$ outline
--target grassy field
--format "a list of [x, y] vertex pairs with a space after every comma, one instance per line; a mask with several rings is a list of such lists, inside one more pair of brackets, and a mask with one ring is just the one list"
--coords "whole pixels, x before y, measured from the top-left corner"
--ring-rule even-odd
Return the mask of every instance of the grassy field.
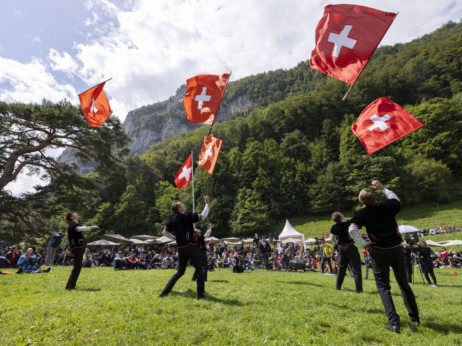
[[335, 277], [312, 273], [268, 272], [264, 270], [234, 274], [228, 269], [212, 272], [206, 285], [207, 300], [196, 300], [195, 283], [190, 280], [193, 272], [190, 267], [167, 298], [157, 298], [173, 270], [129, 271], [115, 271], [109, 268], [83, 268], [75, 291], [66, 291], [64, 287], [71, 267], [56, 267], [48, 274], [1, 275], [0, 320], [0, 345], [38, 344], [43, 345], [94, 345], [209, 344], [220, 345], [227, 344], [246, 345], [269, 344], [368, 344], [413, 345], [424, 344], [453, 345], [462, 343], [462, 325], [460, 318], [462, 275], [451, 275], [452, 269], [436, 269], [439, 287], [433, 288], [423, 284], [419, 274], [413, 287], [421, 313], [422, 326], [417, 329], [412, 328], [396, 283], [392, 280], [392, 292], [398, 312], [401, 316], [402, 334], [394, 334], [385, 329], [387, 321], [372, 275], [364, 283], [364, 294], [355, 294], [353, 278], [346, 278], [342, 291], [335, 291]]

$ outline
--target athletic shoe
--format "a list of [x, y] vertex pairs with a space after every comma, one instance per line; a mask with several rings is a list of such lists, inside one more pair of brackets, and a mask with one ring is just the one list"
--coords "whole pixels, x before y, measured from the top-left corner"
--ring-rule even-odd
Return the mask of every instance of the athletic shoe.
[[433, 287], [437, 287], [437, 285], [435, 284], [431, 284], [428, 286]]
[[400, 333], [400, 329], [399, 325], [397, 325], [387, 324], [387, 329], [393, 332], [394, 333]]

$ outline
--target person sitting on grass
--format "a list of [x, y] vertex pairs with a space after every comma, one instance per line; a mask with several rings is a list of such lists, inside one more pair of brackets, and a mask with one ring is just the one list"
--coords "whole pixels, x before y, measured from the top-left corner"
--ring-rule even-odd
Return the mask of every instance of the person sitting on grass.
[[117, 252], [114, 259], [114, 269], [117, 270], [125, 269], [126, 267], [126, 259], [124, 256], [122, 251]]
[[127, 269], [134, 269], [137, 267], [138, 259], [135, 255], [134, 251], [132, 250], [129, 255], [126, 259], [126, 265]]
[[86, 248], [84, 254], [83, 258], [83, 262], [82, 266], [84, 267], [91, 268], [93, 264], [93, 260], [92, 255], [89, 248]]
[[12, 245], [10, 251], [9, 250], [5, 256], [5, 258], [10, 262], [10, 266], [13, 267], [17, 267], [17, 263], [21, 255], [16, 245]]
[[43, 273], [41, 272], [47, 273], [49, 272], [51, 268], [46, 269], [48, 270], [42, 271], [40, 268], [40, 266], [37, 260], [37, 256], [34, 252], [35, 249], [32, 247], [27, 247], [24, 255], [22, 255], [19, 259], [17, 263], [18, 265], [18, 269], [17, 274], [24, 273]]
[[144, 253], [140, 253], [138, 256], [138, 260], [136, 269], [144, 270], [151, 269], [149, 263], [145, 257]]

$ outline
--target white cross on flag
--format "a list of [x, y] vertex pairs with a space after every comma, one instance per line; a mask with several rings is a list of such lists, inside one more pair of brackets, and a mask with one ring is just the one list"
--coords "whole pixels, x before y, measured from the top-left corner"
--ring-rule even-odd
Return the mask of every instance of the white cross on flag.
[[207, 171], [212, 175], [215, 167], [216, 163], [222, 144], [222, 140], [220, 140], [211, 136], [205, 135], [205, 137], [201, 150], [199, 154], [199, 159], [197, 162], [198, 165]]
[[192, 154], [191, 154], [182, 166], [175, 176], [175, 183], [177, 187], [178, 190], [185, 187], [189, 185], [189, 184], [192, 179], [193, 175], [192, 158]]
[[356, 122], [351, 129], [361, 142], [369, 155], [392, 143], [397, 140], [418, 129], [424, 125], [403, 108], [397, 104], [388, 100], [388, 97], [382, 97], [377, 99], [365, 108], [358, 118]]
[[187, 85], [183, 101], [184, 107], [188, 121], [191, 123], [201, 123], [213, 125], [231, 74], [224, 74], [220, 76], [216, 75], [198, 75], [187, 80]]
[[396, 16], [396, 13], [384, 12], [371, 8], [355, 5], [339, 4], [341, 5], [329, 5], [325, 7], [324, 15], [318, 24], [316, 31], [316, 46], [312, 53], [309, 66], [323, 73], [340, 80], [351, 85], [354, 83], [376, 49], [391, 24]]

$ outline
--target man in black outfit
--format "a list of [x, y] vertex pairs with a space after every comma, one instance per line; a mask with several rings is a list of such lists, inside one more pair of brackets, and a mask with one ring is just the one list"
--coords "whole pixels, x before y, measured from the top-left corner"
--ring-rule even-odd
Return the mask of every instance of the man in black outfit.
[[84, 252], [87, 245], [85, 238], [82, 232], [87, 231], [93, 229], [98, 229], [98, 226], [81, 226], [77, 223], [80, 217], [77, 213], [73, 212], [69, 212], [66, 216], [67, 221], [69, 222], [68, 233], [68, 238], [70, 250], [74, 256], [74, 265], [66, 286], [66, 289], [70, 290], [75, 289], [77, 280], [81, 271]]
[[354, 244], [353, 239], [349, 236], [348, 229], [350, 223], [344, 220], [344, 216], [339, 212], [334, 212], [332, 215], [332, 220], [337, 223], [332, 227], [330, 232], [335, 236], [338, 245], [340, 258], [339, 263], [339, 268], [337, 276], [336, 287], [337, 291], [341, 289], [348, 266], [350, 263], [352, 272], [355, 282], [356, 290], [357, 294], [363, 292], [362, 282], [361, 263], [360, 256], [357, 248]]
[[[431, 250], [426, 245], [425, 241], [421, 240], [418, 244], [417, 250], [420, 261], [421, 270], [425, 277], [431, 287], [437, 287], [437, 281], [434, 273], [433, 266], [433, 261], [431, 257]], [[430, 280], [430, 276], [433, 282]]]
[[267, 242], [265, 237], [263, 236], [259, 244], [259, 247], [261, 254], [263, 265], [267, 270], [270, 270], [271, 269], [268, 262], [268, 258], [271, 251], [271, 248], [269, 242]]
[[403, 257], [405, 266], [406, 274], [407, 279], [410, 284], [412, 283], [412, 266], [411, 249], [408, 244], [408, 246], [403, 246]]
[[[391, 332], [400, 333], [400, 318], [396, 311], [390, 290], [390, 265], [392, 268], [397, 282], [401, 290], [404, 302], [411, 320], [416, 327], [420, 326], [420, 321], [418, 309], [414, 294], [407, 280], [403, 257], [402, 244], [402, 239], [394, 216], [399, 212], [401, 207], [398, 196], [393, 192], [385, 188], [378, 180], [373, 180], [372, 184], [375, 188], [383, 192], [389, 200], [382, 204], [377, 204], [375, 195], [373, 191], [367, 188], [362, 190], [359, 195], [359, 200], [364, 206], [361, 210], [357, 211], [354, 216], [350, 221], [349, 232], [350, 236], [358, 243], [364, 247], [370, 247], [371, 262], [376, 283], [377, 288], [381, 298], [389, 321], [387, 327]], [[366, 242], [358, 233], [358, 229], [365, 225], [370, 241]]]
[[[197, 236], [194, 230], [194, 224], [207, 216], [209, 211], [208, 205], [210, 200], [209, 196], [204, 196], [205, 207], [201, 214], [193, 213], [185, 213], [186, 208], [181, 202], [177, 201], [170, 205], [174, 215], [164, 228], [163, 235], [176, 240], [178, 252], [178, 270], [171, 278], [162, 292], [159, 297], [164, 297], [168, 295], [173, 288], [178, 279], [184, 275], [186, 268], [188, 259], [190, 259], [197, 273], [197, 298], [200, 299], [204, 298], [204, 276], [202, 266], [201, 254], [197, 245]], [[170, 234], [174, 231], [174, 235]]]

